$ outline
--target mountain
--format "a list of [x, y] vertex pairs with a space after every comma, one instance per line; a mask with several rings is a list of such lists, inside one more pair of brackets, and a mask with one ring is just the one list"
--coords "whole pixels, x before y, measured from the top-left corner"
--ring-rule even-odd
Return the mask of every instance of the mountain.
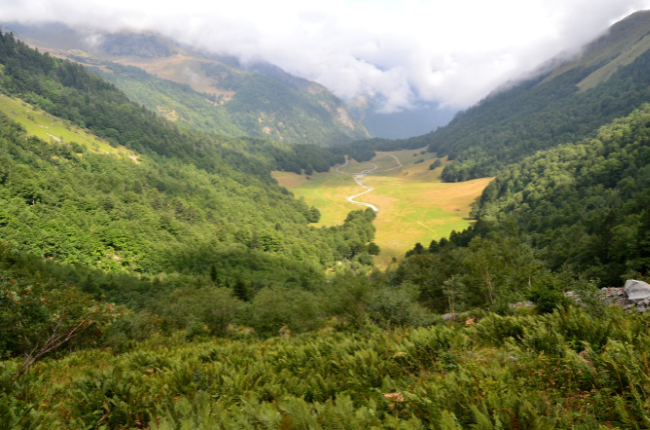
[[[538, 152], [506, 167], [487, 187], [474, 211], [475, 225], [462, 232], [453, 232], [450, 237], [432, 241], [428, 247], [416, 246], [397, 272], [398, 282], [414, 282], [434, 306], [441, 306], [436, 300], [445, 289], [445, 283], [455, 275], [464, 286], [464, 306], [472, 307], [496, 300], [497, 295], [507, 301], [518, 294], [537, 272], [545, 269], [560, 276], [554, 288], [568, 289], [565, 284], [570, 279], [590, 280], [601, 287], [620, 287], [626, 279], [650, 278], [650, 132], [650, 103], [627, 116], [603, 127], [592, 137]], [[478, 284], [490, 289], [492, 285], [500, 285], [499, 293], [468, 289]]]
[[[456, 162], [444, 169], [443, 180], [450, 182], [493, 176], [510, 164], [517, 162], [539, 150], [548, 149], [567, 142], [576, 142], [586, 137], [595, 135], [600, 127], [626, 115], [650, 101], [650, 11], [640, 11], [613, 25], [606, 34], [586, 46], [580, 55], [568, 60], [563, 56], [545, 65], [535, 77], [510, 85], [491, 95], [472, 108], [458, 113], [448, 125], [428, 134], [414, 138], [381, 143], [383, 148], [405, 148], [428, 144], [429, 150]], [[373, 147], [366, 142], [359, 142], [352, 146], [363, 146], [368, 156]]]
[[[403, 141], [366, 141], [353, 144], [363, 156], [375, 148], [405, 146], [429, 140], [431, 149], [445, 151], [457, 160], [443, 172], [449, 181], [461, 180], [472, 175], [495, 173], [495, 179], [487, 186], [472, 212], [476, 224], [462, 232], [452, 232], [449, 238], [433, 239], [430, 244], [416, 244], [396, 272], [396, 283], [410, 282], [418, 285], [431, 307], [441, 306], [440, 311], [449, 309], [437, 300], [455, 284], [461, 307], [467, 309], [503, 299], [510, 302], [525, 289], [533, 300], [561, 306], [564, 294], [575, 279], [592, 282], [593, 300], [600, 302], [596, 287], [618, 288], [628, 279], [650, 279], [650, 105], [650, 51], [650, 12], [639, 12], [613, 26], [608, 33], [587, 46], [581, 56], [564, 62], [542, 76], [495, 95], [458, 117], [448, 126], [431, 135]], [[542, 269], [556, 278], [534, 288], [534, 279]], [[459, 137], [456, 147], [447, 140], [452, 136]], [[591, 129], [611, 117], [607, 124]]]
[[350, 111], [357, 116], [372, 136], [385, 139], [404, 139], [425, 134], [444, 126], [452, 120], [457, 110], [440, 107], [436, 105], [419, 104], [411, 108], [389, 113], [381, 113], [379, 101], [365, 98], [359, 98], [348, 106]]
[[[206, 130], [214, 126], [214, 131], [235, 136], [246, 135], [290, 143], [312, 143], [324, 146], [348, 142], [369, 136], [362, 124], [348, 112], [344, 104], [323, 86], [291, 75], [272, 65], [261, 63], [245, 67], [233, 58], [199, 53], [155, 34], [109, 33], [79, 31], [57, 24], [30, 26], [10, 23], [5, 25], [30, 44], [61, 58], [67, 58], [90, 67], [104, 78], [113, 82], [129, 96], [169, 119], [197, 129]], [[137, 67], [147, 73], [140, 73], [127, 66]], [[184, 91], [184, 97], [178, 97]]]
[[623, 117], [650, 100], [650, 42], [650, 11], [636, 13], [611, 27], [606, 34], [585, 47], [579, 57], [535, 78], [519, 83], [512, 88], [492, 95], [476, 106], [459, 115], [447, 126], [428, 136], [430, 143], [429, 149], [449, 156], [458, 161], [444, 172], [443, 178], [447, 181], [457, 181], [493, 175], [510, 163], [518, 161], [538, 150], [550, 148], [566, 142], [576, 142], [588, 136], [594, 136], [599, 128], [619, 117]]

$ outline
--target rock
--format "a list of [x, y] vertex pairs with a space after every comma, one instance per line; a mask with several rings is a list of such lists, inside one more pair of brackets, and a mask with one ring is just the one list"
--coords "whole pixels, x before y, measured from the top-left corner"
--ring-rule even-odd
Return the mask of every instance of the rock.
[[453, 313], [442, 314], [442, 318], [447, 321], [451, 320], [455, 320], [456, 319], [456, 315]]
[[624, 288], [601, 288], [602, 297], [605, 302], [609, 304], [613, 304], [622, 307], [627, 303], [627, 297]]
[[524, 302], [519, 302], [514, 304], [510, 304], [510, 307], [517, 309], [518, 308], [524, 307], [528, 308], [532, 308], [534, 305], [532, 302], [528, 301], [522, 301]]
[[607, 304], [617, 306], [625, 310], [631, 310], [633, 307], [637, 313], [644, 313], [650, 310], [650, 285], [642, 281], [632, 280], [628, 280], [623, 288], [605, 288], [601, 289], [602, 297]]
[[392, 402], [402, 402], [405, 400], [403, 394], [400, 392], [395, 392], [393, 393], [384, 393], [383, 396], [388, 400]]
[[636, 304], [638, 304], [646, 300], [650, 299], [650, 285], [642, 281], [632, 280], [627, 280], [624, 287], [625, 292], [628, 300]]
[[564, 296], [573, 300], [576, 304], [581, 305], [583, 305], [583, 303], [578, 294], [573, 291], [569, 291], [564, 293]]

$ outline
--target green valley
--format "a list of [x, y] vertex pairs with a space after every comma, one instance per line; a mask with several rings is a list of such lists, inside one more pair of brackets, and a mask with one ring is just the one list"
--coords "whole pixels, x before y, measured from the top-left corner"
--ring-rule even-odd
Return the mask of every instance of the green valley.
[[453, 231], [461, 231], [470, 226], [469, 216], [472, 204], [475, 204], [491, 178], [452, 184], [442, 183], [439, 178], [446, 162], [431, 171], [430, 167], [436, 159], [435, 154], [424, 151], [403, 150], [395, 152], [378, 152], [374, 159], [362, 163], [352, 160], [347, 164], [323, 173], [297, 175], [291, 172], [274, 172], [274, 176], [280, 183], [305, 200], [310, 205], [317, 207], [321, 213], [320, 225], [335, 225], [341, 223], [349, 211], [362, 206], [348, 201], [348, 197], [365, 191], [353, 179], [354, 174], [377, 165], [377, 172], [362, 178], [363, 184], [374, 189], [356, 200], [374, 205], [379, 211], [374, 224], [377, 229], [375, 242], [380, 246], [381, 254], [374, 259], [378, 267], [385, 268], [396, 259], [400, 258], [417, 242], [426, 242], [448, 236]]
[[[650, 422], [650, 108], [650, 12], [640, 12], [614, 25], [611, 31], [586, 46], [582, 56], [564, 60], [462, 112], [445, 128], [407, 140], [372, 139], [329, 90], [264, 62], [243, 65], [233, 57], [209, 55], [151, 33], [91, 33], [50, 24], [21, 28], [32, 35], [29, 44], [0, 31], [0, 429], [297, 430], [566, 430], [646, 429]], [[397, 45], [389, 38], [352, 47], [378, 56], [366, 79], [376, 79], [383, 64], [408, 62], [393, 52]], [[322, 25], [335, 38], [340, 35], [328, 19], [309, 14], [310, 30]], [[31, 48], [49, 38], [47, 53]], [[96, 37], [80, 50], [81, 35]], [[347, 62], [336, 76], [350, 76]], [[209, 27], [228, 32], [216, 19]]]

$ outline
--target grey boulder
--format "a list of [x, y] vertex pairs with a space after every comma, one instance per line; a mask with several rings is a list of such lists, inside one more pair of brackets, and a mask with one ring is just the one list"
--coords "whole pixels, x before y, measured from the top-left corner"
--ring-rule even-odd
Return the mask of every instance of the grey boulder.
[[647, 300], [650, 300], [650, 285], [642, 281], [632, 280], [627, 280], [624, 289], [628, 300], [636, 304], [638, 304]]

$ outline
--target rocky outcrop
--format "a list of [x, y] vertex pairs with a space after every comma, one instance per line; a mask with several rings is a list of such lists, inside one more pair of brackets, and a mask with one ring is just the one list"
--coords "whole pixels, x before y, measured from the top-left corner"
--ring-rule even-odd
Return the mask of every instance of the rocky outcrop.
[[642, 281], [632, 280], [627, 280], [624, 287], [628, 300], [632, 301], [636, 303], [650, 299], [650, 285]]
[[642, 313], [650, 310], [650, 285], [642, 281], [632, 280], [628, 280], [623, 288], [603, 288], [604, 298], [609, 304], [615, 305], [627, 310], [633, 308], [638, 312]]
[[565, 293], [564, 292], [564, 296], [572, 300], [577, 304], [582, 306], [584, 304], [583, 303], [581, 299], [578, 295], [578, 294], [573, 291], [570, 291]]

